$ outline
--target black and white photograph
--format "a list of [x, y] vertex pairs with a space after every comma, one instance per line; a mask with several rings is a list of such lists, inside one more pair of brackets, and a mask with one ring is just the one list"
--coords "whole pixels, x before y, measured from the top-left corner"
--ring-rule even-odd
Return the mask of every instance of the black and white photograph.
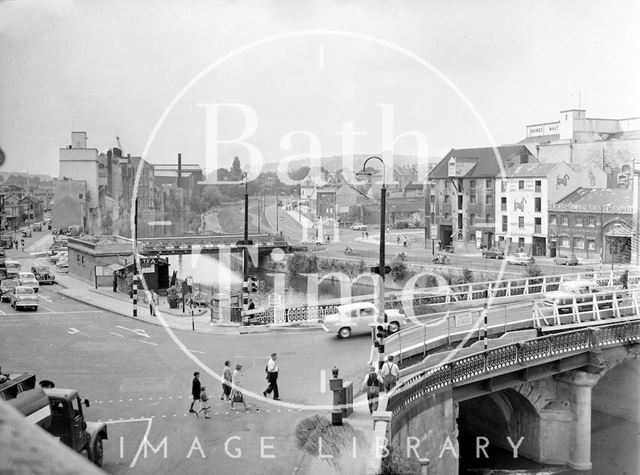
[[0, 475], [264, 475], [494, 475], [640, 475], [640, 87], [640, 3], [636, 1], [410, 0], [0, 0]]

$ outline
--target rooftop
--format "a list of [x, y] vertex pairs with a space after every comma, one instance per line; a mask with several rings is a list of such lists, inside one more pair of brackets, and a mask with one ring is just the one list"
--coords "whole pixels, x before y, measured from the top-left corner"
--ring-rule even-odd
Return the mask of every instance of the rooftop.
[[452, 149], [434, 168], [429, 174], [429, 179], [437, 179], [448, 178], [448, 162], [451, 157], [455, 157], [457, 161], [470, 165], [466, 171], [461, 175], [466, 178], [483, 177], [494, 177], [500, 174], [502, 167], [508, 167], [516, 163], [516, 156], [523, 155], [529, 156], [531, 160], [535, 160], [535, 158], [526, 147], [520, 144], [495, 147], [497, 148], [489, 147], [462, 149]]
[[631, 206], [632, 202], [632, 190], [625, 188], [608, 188], [604, 189], [594, 188], [580, 188], [558, 202], [559, 205], [563, 204], [586, 205], [590, 206], [617, 207], [623, 208]]
[[547, 176], [550, 171], [558, 165], [557, 163], [528, 163], [526, 164], [521, 164], [515, 165], [505, 170], [505, 177], [542, 177]]

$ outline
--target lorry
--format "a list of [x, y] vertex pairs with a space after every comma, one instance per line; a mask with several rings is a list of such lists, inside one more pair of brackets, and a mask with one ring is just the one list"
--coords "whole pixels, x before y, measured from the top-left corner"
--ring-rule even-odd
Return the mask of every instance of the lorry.
[[106, 422], [90, 422], [85, 420], [82, 406], [91, 407], [87, 399], [81, 400], [78, 392], [74, 389], [64, 389], [56, 388], [54, 383], [43, 380], [36, 386], [36, 375], [27, 373], [11, 374], [3, 374], [0, 370], [0, 398], [16, 409], [25, 416], [27, 420], [38, 425], [75, 451], [86, 456], [96, 465], [100, 467], [103, 461], [103, 440], [108, 438]]

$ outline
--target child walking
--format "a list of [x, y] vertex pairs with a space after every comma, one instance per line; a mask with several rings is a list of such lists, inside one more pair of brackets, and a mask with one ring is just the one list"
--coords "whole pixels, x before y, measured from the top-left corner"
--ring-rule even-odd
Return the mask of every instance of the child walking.
[[204, 412], [206, 420], [210, 418], [209, 411], [210, 413], [210, 407], [209, 398], [206, 392], [206, 387], [202, 385], [200, 395], [201, 409], [196, 412], [196, 416], [199, 417], [199, 412]]

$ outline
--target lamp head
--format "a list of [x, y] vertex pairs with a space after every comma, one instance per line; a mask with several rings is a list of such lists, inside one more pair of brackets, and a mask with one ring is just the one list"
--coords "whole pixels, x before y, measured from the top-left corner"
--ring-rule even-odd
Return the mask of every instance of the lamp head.
[[373, 177], [373, 173], [370, 171], [363, 170], [355, 173], [356, 178], [363, 179], [369, 179]]

